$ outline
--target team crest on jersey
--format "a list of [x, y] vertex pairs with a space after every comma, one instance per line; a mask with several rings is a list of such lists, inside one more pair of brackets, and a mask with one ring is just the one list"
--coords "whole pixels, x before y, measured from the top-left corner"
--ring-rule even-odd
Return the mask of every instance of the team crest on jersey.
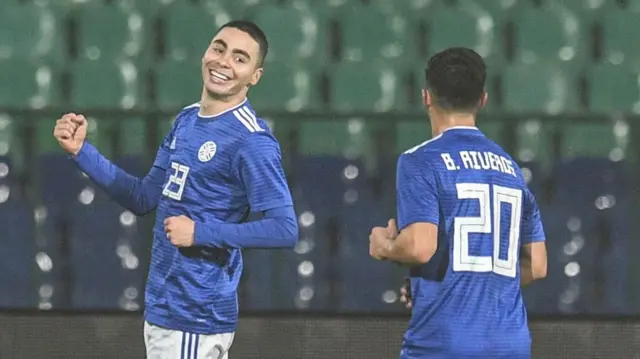
[[216, 152], [217, 148], [217, 146], [215, 142], [211, 141], [208, 141], [201, 145], [199, 149], [198, 154], [198, 159], [202, 162], [207, 162], [211, 160], [214, 156]]

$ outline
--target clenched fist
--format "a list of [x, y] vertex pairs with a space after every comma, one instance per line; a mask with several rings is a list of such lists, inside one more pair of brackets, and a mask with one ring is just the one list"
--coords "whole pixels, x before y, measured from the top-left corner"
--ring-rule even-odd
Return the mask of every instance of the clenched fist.
[[195, 224], [193, 220], [183, 215], [166, 218], [164, 222], [164, 229], [167, 237], [171, 242], [174, 245], [178, 247], [189, 247], [193, 245], [194, 241]]
[[371, 232], [369, 239], [370, 239], [370, 255], [375, 259], [382, 260], [386, 259], [384, 255], [385, 251], [389, 246], [393, 240], [397, 237], [398, 233], [396, 224], [395, 219], [389, 219], [387, 227], [374, 227]]
[[83, 115], [78, 115], [73, 113], [69, 113], [62, 116], [62, 118], [58, 119], [55, 126], [53, 134], [62, 148], [69, 153], [73, 155], [77, 155], [82, 147], [87, 135], [87, 128], [88, 126], [87, 121]]

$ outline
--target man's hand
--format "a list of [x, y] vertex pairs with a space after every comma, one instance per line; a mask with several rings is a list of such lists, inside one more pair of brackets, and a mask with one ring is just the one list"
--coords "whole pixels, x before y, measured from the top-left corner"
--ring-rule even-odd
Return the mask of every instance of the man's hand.
[[183, 215], [177, 216], [166, 218], [164, 222], [164, 229], [168, 239], [170, 240], [172, 244], [178, 247], [191, 247], [194, 243], [195, 222], [189, 218]]
[[54, 136], [64, 150], [73, 155], [77, 155], [82, 147], [87, 135], [87, 129], [88, 125], [87, 121], [83, 115], [79, 115], [72, 113], [64, 114], [60, 119], [57, 120], [53, 133]]
[[385, 260], [384, 252], [388, 249], [392, 242], [398, 235], [396, 223], [394, 219], [390, 219], [387, 227], [374, 227], [371, 232], [369, 239], [370, 239], [370, 255], [374, 258], [380, 260]]
[[412, 307], [411, 287], [411, 283], [409, 279], [407, 278], [405, 283], [401, 288], [401, 293], [400, 302], [405, 303], [405, 307], [410, 310]]

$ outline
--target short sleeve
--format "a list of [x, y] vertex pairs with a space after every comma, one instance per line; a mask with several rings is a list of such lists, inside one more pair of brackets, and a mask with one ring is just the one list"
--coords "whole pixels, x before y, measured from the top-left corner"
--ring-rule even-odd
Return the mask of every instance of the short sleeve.
[[400, 231], [413, 223], [424, 222], [432, 223], [438, 225], [440, 210], [438, 196], [438, 188], [436, 176], [432, 168], [426, 163], [419, 163], [416, 155], [412, 154], [404, 154], [399, 158], [397, 168], [397, 200], [398, 222]]
[[292, 206], [293, 202], [283, 169], [280, 148], [276, 140], [268, 134], [253, 134], [246, 138], [244, 143], [237, 152], [234, 164], [234, 170], [246, 193], [252, 212], [262, 212], [271, 209]]
[[521, 244], [528, 244], [534, 242], [538, 242], [545, 241], [545, 236], [539, 209], [534, 196], [529, 190], [525, 190], [523, 198], [523, 211], [521, 227]]

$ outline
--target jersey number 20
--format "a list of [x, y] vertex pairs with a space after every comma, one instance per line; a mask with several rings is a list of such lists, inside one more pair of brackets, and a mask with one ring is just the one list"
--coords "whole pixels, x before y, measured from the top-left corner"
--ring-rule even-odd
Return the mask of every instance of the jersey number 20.
[[171, 162], [171, 168], [175, 171], [170, 176], [164, 188], [162, 193], [163, 195], [173, 199], [179, 201], [181, 200], [186, 182], [187, 177], [190, 169], [189, 167], [175, 162]]
[[[484, 272], [492, 272], [509, 277], [515, 278], [517, 273], [517, 257], [520, 238], [520, 230], [522, 202], [522, 190], [500, 186], [478, 183], [458, 183], [457, 188], [457, 195], [460, 200], [475, 200], [479, 202], [480, 214], [476, 217], [458, 217], [454, 218], [453, 271]], [[479, 233], [492, 234], [493, 244], [493, 256], [475, 256], [469, 254], [469, 236], [473, 233]], [[511, 208], [511, 214], [509, 219], [508, 237], [506, 242], [501, 240], [501, 209], [503, 204], [509, 204]], [[506, 245], [507, 259], [500, 258], [501, 248]], [[493, 203], [491, 203], [491, 192], [493, 192]]]

